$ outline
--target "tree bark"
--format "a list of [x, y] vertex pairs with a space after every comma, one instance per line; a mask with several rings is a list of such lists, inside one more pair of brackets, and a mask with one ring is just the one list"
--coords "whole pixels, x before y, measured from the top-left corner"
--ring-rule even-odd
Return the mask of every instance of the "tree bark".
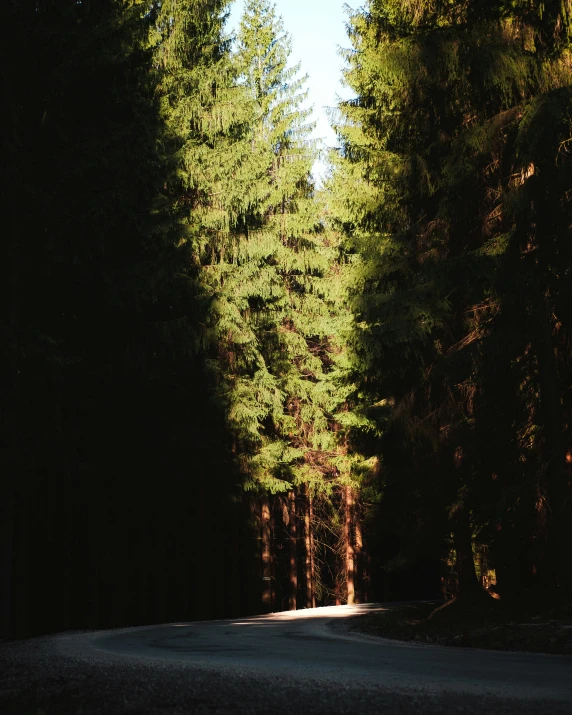
[[34, 575], [31, 564], [35, 544], [31, 535], [30, 527], [33, 522], [33, 517], [36, 512], [34, 508], [34, 496], [26, 487], [17, 496], [13, 520], [14, 524], [14, 533], [16, 540], [13, 551], [14, 555], [14, 584], [17, 588], [17, 594], [14, 601], [14, 611], [15, 626], [20, 634], [27, 635], [33, 632], [33, 620], [36, 614], [30, 605], [34, 598], [30, 585]]
[[311, 527], [310, 516], [310, 511], [309, 498], [305, 506], [304, 519], [304, 541], [305, 563], [305, 608], [312, 608], [312, 594], [313, 588], [311, 569], [311, 536], [310, 531]]
[[271, 612], [272, 608], [272, 593], [271, 570], [271, 539], [270, 516], [270, 509], [268, 500], [265, 496], [262, 501], [260, 522], [261, 526], [261, 553], [262, 575], [262, 606], [263, 612]]
[[308, 484], [304, 489], [305, 494], [304, 525], [304, 548], [305, 562], [304, 566], [305, 582], [305, 608], [312, 608], [314, 601], [313, 590], [314, 592], [312, 540], [311, 497], [309, 491]]
[[296, 495], [294, 491], [291, 491], [288, 496], [289, 504], [289, 540], [290, 544], [289, 565], [289, 597], [288, 602], [289, 606], [289, 610], [297, 610], [297, 593], [298, 587], [297, 564], [297, 532]]
[[309, 532], [310, 564], [310, 576], [309, 580], [310, 588], [310, 604], [312, 608], [316, 607], [315, 571], [314, 531], [313, 530], [314, 519], [313, 502], [313, 497], [311, 493], [309, 493], [308, 498], [309, 526]]
[[473, 556], [471, 528], [469, 514], [463, 497], [460, 502], [455, 505], [451, 511], [451, 517], [454, 539], [454, 546], [456, 553], [456, 568], [458, 580], [458, 599], [474, 599], [484, 594], [477, 577]]
[[354, 510], [355, 532], [355, 564], [356, 576], [355, 603], [364, 603], [363, 584], [362, 578], [363, 572], [362, 564], [363, 556], [363, 536], [359, 516]]
[[[90, 598], [89, 601], [89, 611], [90, 627], [94, 628], [98, 628], [100, 624], [100, 605], [99, 601], [100, 587], [100, 564], [101, 542], [101, 534], [102, 528], [98, 517], [99, 513], [97, 496], [93, 503], [89, 504], [89, 510], [87, 518], [88, 540], [88, 562], [89, 566], [88, 585]], [[144, 591], [146, 597], [148, 593], [148, 583]]]
[[[16, 493], [20, 478], [21, 460], [20, 428], [20, 384], [19, 373], [20, 351], [19, 344], [20, 300], [20, 227], [22, 215], [19, 205], [22, 189], [23, 166], [18, 154], [20, 143], [20, 121], [18, 105], [14, 97], [10, 65], [4, 66], [2, 74], [7, 111], [11, 114], [12, 131], [8, 135], [8, 153], [5, 163], [6, 176], [10, 178], [10, 188], [6, 191], [7, 207], [10, 215], [8, 233], [5, 239], [7, 244], [6, 275], [2, 276], [8, 287], [7, 312], [6, 316], [9, 327], [7, 350], [9, 354], [9, 375], [3, 376], [7, 389], [4, 395], [2, 409], [9, 422], [8, 445], [14, 455], [0, 466], [9, 473], [4, 474], [3, 505], [0, 515], [2, 522], [0, 526], [0, 636], [7, 637], [14, 635], [14, 589], [16, 585], [14, 575], [14, 550]], [[5, 318], [0, 315], [0, 323]]]
[[540, 415], [545, 443], [546, 487], [548, 493], [552, 515], [551, 536], [552, 568], [555, 584], [559, 586], [556, 601], [559, 606], [565, 606], [572, 595], [572, 566], [570, 556], [572, 545], [572, 525], [570, 517], [570, 507], [571, 493], [566, 463], [566, 443], [563, 433], [561, 399], [557, 365], [552, 335], [552, 323], [549, 309], [543, 296], [538, 311], [536, 331], [536, 346], [539, 371], [540, 403]]
[[352, 527], [353, 515], [353, 492], [351, 486], [345, 486], [345, 519], [344, 530], [345, 554], [347, 581], [347, 605], [355, 604], [355, 554], [353, 542], [353, 531]]
[[[468, 488], [464, 485], [460, 491], [458, 502], [453, 505], [449, 514], [453, 535], [453, 539], [456, 556], [456, 567], [458, 583], [457, 598], [473, 600], [484, 594], [477, 576], [474, 561], [472, 543], [472, 534], [469, 511], [467, 506], [468, 496]], [[458, 480], [462, 483], [464, 478], [462, 473], [465, 457], [463, 448], [459, 446], [454, 450], [453, 457], [454, 468], [458, 473]]]
[[14, 540], [14, 496], [9, 482], [8, 487], [10, 491], [6, 494], [1, 515], [0, 548], [0, 638], [9, 638], [14, 635], [13, 626], [13, 562]]

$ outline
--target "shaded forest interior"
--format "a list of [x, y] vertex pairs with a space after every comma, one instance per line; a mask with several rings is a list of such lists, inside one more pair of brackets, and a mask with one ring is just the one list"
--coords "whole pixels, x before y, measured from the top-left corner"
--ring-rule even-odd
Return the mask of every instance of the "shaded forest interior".
[[112, 627], [231, 616], [348, 602], [451, 597], [470, 603], [496, 603], [519, 612], [570, 612], [572, 600], [572, 5], [569, 0], [521, 1], [372, 0], [349, 14], [345, 80], [356, 96], [331, 113], [340, 146], [328, 153], [330, 172], [322, 187], [311, 176], [317, 155], [304, 102], [305, 81], [290, 59], [290, 41], [271, 1], [248, 0], [236, 39], [225, 35], [226, 0], [8, 0], [2, 31], [2, 261], [1, 365], [0, 638], [77, 628]]

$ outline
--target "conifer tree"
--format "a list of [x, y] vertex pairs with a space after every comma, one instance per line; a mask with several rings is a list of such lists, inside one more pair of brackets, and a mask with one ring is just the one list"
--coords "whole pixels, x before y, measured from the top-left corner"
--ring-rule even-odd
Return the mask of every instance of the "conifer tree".
[[[326, 238], [311, 174], [317, 151], [310, 139], [309, 111], [303, 107], [305, 78], [298, 78], [299, 66], [289, 66], [290, 40], [272, 4], [266, 0], [248, 0], [238, 34], [233, 66], [237, 78], [235, 88], [243, 103], [245, 122], [233, 135], [233, 149], [241, 160], [224, 168], [229, 181], [217, 198], [227, 221], [214, 227], [201, 253], [203, 290], [211, 298], [209, 320], [213, 349], [211, 363], [219, 385], [218, 394], [226, 402], [236, 458], [243, 473], [245, 490], [252, 493], [262, 522], [261, 533], [268, 536], [268, 495], [292, 494], [296, 499], [271, 498], [277, 513], [290, 510], [301, 525], [315, 493], [331, 491], [330, 481], [345, 470], [346, 461], [333, 427], [334, 415], [343, 401], [335, 376], [337, 319], [333, 306], [337, 249]], [[297, 544], [313, 541], [307, 527], [304, 541], [289, 539], [296, 558], [291, 561], [291, 580], [294, 584], [302, 555]], [[312, 592], [312, 578], [305, 577], [307, 594]], [[311, 553], [302, 557], [312, 565]], [[290, 604], [295, 603], [295, 594], [290, 594]]]
[[[370, 447], [383, 453], [387, 505], [401, 493], [409, 504], [393, 528], [402, 538], [402, 548], [393, 563], [403, 563], [428, 535], [454, 531], [460, 594], [478, 594], [471, 544], [472, 536], [500, 543], [495, 566], [502, 573], [510, 550], [500, 546], [504, 534], [519, 526], [530, 535], [533, 500], [519, 510], [518, 523], [506, 516], [507, 500], [524, 498], [530, 482], [530, 447], [543, 453], [534, 482], [542, 493], [543, 469], [555, 470], [549, 482], [560, 495], [551, 528], [561, 535], [571, 499], [565, 487], [564, 421], [557, 403], [564, 397], [562, 377], [567, 351], [554, 343], [555, 327], [565, 316], [556, 309], [553, 267], [567, 275], [568, 257], [554, 251], [567, 220], [563, 188], [568, 170], [565, 137], [569, 130], [568, 67], [568, 16], [559, 2], [547, 4], [544, 12], [507, 3], [465, 2], [452, 5], [398, 0], [378, 0], [351, 16], [347, 79], [358, 99], [341, 105], [338, 126], [342, 144], [331, 185], [332, 205], [354, 267], [349, 284], [355, 317], [352, 344], [355, 379], [363, 400], [385, 433], [379, 445]], [[496, 369], [500, 375], [517, 374], [502, 390], [502, 438], [492, 437], [486, 415], [498, 414]], [[542, 183], [541, 196], [552, 195], [550, 229], [533, 215], [546, 200], [532, 194]], [[540, 429], [544, 439], [529, 440], [536, 416], [544, 415]], [[544, 305], [543, 328], [530, 329], [540, 318], [534, 303]], [[542, 268], [541, 256], [551, 254], [552, 272]], [[546, 582], [567, 570], [562, 559]], [[545, 133], [532, 117], [540, 117], [552, 129]], [[489, 526], [497, 517], [500, 537], [493, 536]], [[496, 501], [496, 507], [478, 510], [475, 505]], [[537, 285], [536, 299], [526, 291]], [[569, 534], [555, 541], [569, 544]], [[528, 259], [538, 242], [538, 253]]]
[[297, 376], [292, 361], [300, 353], [300, 368], [311, 358], [297, 321], [305, 304], [319, 317], [320, 301], [311, 292], [312, 274], [327, 271], [326, 260], [314, 249], [319, 239], [314, 236], [317, 221], [311, 210], [310, 197], [312, 189], [309, 176], [314, 154], [307, 140], [309, 128], [304, 125], [305, 113], [300, 110], [299, 82], [292, 79], [295, 71], [287, 68], [289, 46], [280, 24], [268, 3], [249, 3], [245, 10], [235, 62], [240, 81], [239, 87], [248, 98], [252, 113], [245, 143], [244, 186], [249, 188], [236, 208], [228, 232], [220, 234], [220, 247], [212, 270], [205, 271], [213, 280], [212, 290], [217, 299], [213, 307], [220, 344], [226, 354], [225, 372], [228, 386], [229, 413], [252, 486], [259, 480], [271, 492], [288, 488], [288, 468], [301, 454], [287, 437], [286, 402], [299, 385], [289, 387], [288, 382]]
[[[232, 158], [233, 133], [240, 135], [240, 91], [234, 92], [228, 45], [223, 36], [225, 2], [33, 2], [9, 3], [2, 44], [3, 70], [10, 111], [2, 114], [10, 169], [2, 176], [4, 214], [13, 215], [10, 244], [1, 265], [11, 292], [7, 310], [0, 318], [9, 349], [3, 350], [2, 394], [8, 443], [3, 451], [2, 473], [10, 475], [3, 498], [0, 540], [0, 618], [2, 634], [112, 625], [228, 613], [231, 600], [224, 559], [231, 553], [234, 568], [240, 524], [228, 504], [235, 481], [223, 411], [213, 399], [204, 362], [204, 323], [210, 297], [202, 291], [201, 253], [210, 240], [218, 208], [214, 198]], [[233, 595], [244, 593], [238, 572], [232, 586]], [[215, 517], [222, 516], [223, 528], [214, 529]]]

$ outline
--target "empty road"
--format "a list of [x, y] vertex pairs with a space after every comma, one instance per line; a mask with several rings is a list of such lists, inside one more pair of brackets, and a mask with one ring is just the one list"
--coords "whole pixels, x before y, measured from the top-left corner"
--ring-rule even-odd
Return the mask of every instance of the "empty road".
[[[364, 605], [322, 608], [235, 620], [170, 624], [103, 632], [67, 633], [20, 643], [20, 663], [26, 663], [26, 645], [36, 643], [36, 658], [44, 658], [45, 668], [60, 674], [56, 698], [49, 683], [36, 682], [39, 692], [44, 688], [46, 706], [72, 707], [82, 703], [80, 713], [182, 713], [314, 713], [318, 714], [356, 713], [488, 713], [572, 713], [572, 657], [493, 652], [406, 644], [350, 633], [344, 626], [349, 617], [383, 606]], [[18, 644], [5, 644], [0, 651], [0, 658], [12, 647], [12, 671], [18, 658]], [[4, 693], [0, 689], [0, 711]]]

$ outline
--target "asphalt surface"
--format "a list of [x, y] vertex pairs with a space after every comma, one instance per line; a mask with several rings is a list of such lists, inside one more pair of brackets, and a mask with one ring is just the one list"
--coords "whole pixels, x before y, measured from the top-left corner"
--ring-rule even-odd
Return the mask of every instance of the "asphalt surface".
[[359, 614], [392, 606], [367, 605], [334, 607], [275, 614], [238, 620], [182, 623], [100, 632], [70, 633], [0, 645], [0, 713], [79, 715], [98, 713], [119, 713], [126, 715], [208, 713], [279, 713], [338, 714], [479, 713], [496, 714], [572, 714], [572, 658], [538, 654], [506, 653], [400, 643], [348, 631], [348, 619]]

